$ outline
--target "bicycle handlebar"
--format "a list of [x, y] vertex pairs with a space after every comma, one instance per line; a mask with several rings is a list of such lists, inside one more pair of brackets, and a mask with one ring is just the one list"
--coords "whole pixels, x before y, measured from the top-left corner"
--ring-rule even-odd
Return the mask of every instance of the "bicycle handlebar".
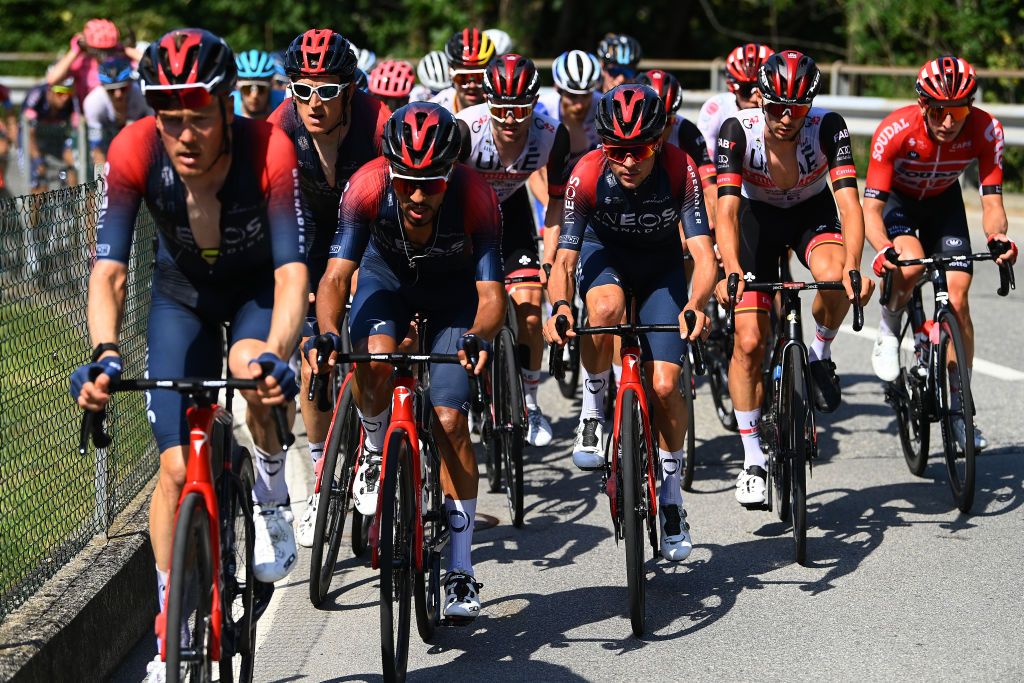
[[432, 363], [461, 364], [461, 359], [455, 354], [439, 354], [429, 353], [425, 354], [413, 353], [395, 352], [393, 353], [340, 353], [337, 358], [339, 363], [356, 363], [379, 362], [395, 364], [428, 362]]
[[[1010, 247], [1006, 242], [993, 241], [989, 243], [989, 253], [982, 252], [966, 255], [934, 255], [929, 257], [910, 259], [900, 259], [894, 250], [887, 250], [886, 255], [888, 262], [899, 267], [920, 265], [929, 268], [940, 268], [944, 270], [946, 265], [955, 262], [994, 261], [1008, 251]], [[1015, 290], [1015, 277], [1012, 264], [997, 264], [999, 268], [1000, 284], [997, 290], [997, 294], [1004, 297], [1008, 295], [1010, 290]], [[883, 305], [888, 304], [893, 284], [894, 270], [886, 270], [883, 275], [882, 290], [879, 302]]]
[[[812, 281], [808, 282], [750, 282], [745, 284], [745, 290], [772, 293], [787, 291], [803, 291], [807, 290], [824, 291], [845, 291], [845, 287], [842, 281]], [[860, 332], [864, 323], [863, 308], [860, 297], [862, 282], [862, 276], [858, 270], [849, 270], [851, 287], [855, 293], [852, 303], [854, 314], [853, 329]], [[730, 333], [734, 333], [735, 327], [734, 313], [737, 300], [738, 274], [732, 273], [729, 277], [727, 288], [730, 301], [727, 329]]]
[[[310, 384], [307, 396], [308, 401], [316, 400], [317, 410], [321, 412], [329, 412], [331, 407], [327, 389], [330, 373], [323, 375], [312, 371]], [[326, 359], [334, 349], [330, 339], [321, 334], [314, 339], [313, 347], [317, 353], [317, 367], [323, 364]]]

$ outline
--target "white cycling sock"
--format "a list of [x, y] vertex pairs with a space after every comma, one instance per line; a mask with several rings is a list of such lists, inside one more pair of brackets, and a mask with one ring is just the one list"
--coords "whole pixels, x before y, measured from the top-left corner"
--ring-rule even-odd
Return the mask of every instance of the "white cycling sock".
[[476, 499], [470, 499], [456, 500], [446, 496], [445, 501], [445, 507], [448, 517], [451, 543], [448, 564], [448, 571], [460, 571], [474, 576], [471, 554], [472, 539], [475, 522]]
[[309, 442], [308, 445], [312, 464], [315, 466], [322, 457], [326, 442]]
[[759, 422], [761, 410], [742, 411], [734, 410], [736, 416], [741, 439], [744, 449], [744, 470], [752, 466], [765, 467], [766, 459], [760, 445]]
[[603, 415], [605, 394], [607, 390], [610, 371], [606, 370], [602, 372], [592, 373], [583, 367], [584, 389], [582, 393], [582, 401], [581, 420], [589, 418], [597, 418], [603, 421], [605, 416]]
[[157, 587], [158, 609], [159, 612], [163, 612], [165, 608], [166, 591], [169, 578], [169, 572], [163, 571], [157, 566], [156, 569]]
[[262, 506], [287, 504], [289, 500], [288, 490], [285, 473], [286, 452], [283, 450], [274, 454], [270, 454], [254, 445], [256, 476], [252, 492], [253, 501]]
[[881, 333], [888, 336], [898, 336], [902, 314], [904, 309], [902, 307], [896, 311], [890, 310], [889, 306], [882, 306], [879, 327]]
[[389, 409], [386, 409], [377, 415], [370, 417], [364, 416], [363, 412], [357, 408], [357, 410], [365, 435], [365, 446], [370, 449], [379, 453], [383, 450], [384, 444], [384, 440], [387, 430]]
[[540, 381], [541, 370], [530, 370], [523, 368], [521, 372], [524, 387], [525, 397], [525, 405], [528, 410], [533, 410], [538, 408], [537, 397]]
[[676, 451], [668, 451], [659, 447], [659, 456], [662, 472], [661, 489], [659, 495], [659, 502], [663, 505], [676, 505], [683, 506], [683, 499], [681, 487], [681, 470], [685, 463], [686, 451], [684, 447]]
[[830, 345], [838, 333], [838, 329], [834, 329], [828, 328], [820, 323], [816, 325], [816, 333], [814, 341], [808, 346], [808, 356], [809, 362], [820, 360], [826, 360], [831, 358]]

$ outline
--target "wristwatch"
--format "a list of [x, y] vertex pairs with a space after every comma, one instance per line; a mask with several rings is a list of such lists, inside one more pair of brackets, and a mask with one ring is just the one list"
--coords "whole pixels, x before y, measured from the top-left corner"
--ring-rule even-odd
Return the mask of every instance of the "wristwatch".
[[118, 343], [101, 343], [94, 348], [92, 352], [91, 361], [94, 362], [98, 361], [101, 356], [108, 351], [113, 351], [120, 355], [121, 353]]
[[565, 306], [571, 308], [570, 304], [566, 299], [555, 301], [552, 305], [552, 316], [556, 313], [561, 306]]

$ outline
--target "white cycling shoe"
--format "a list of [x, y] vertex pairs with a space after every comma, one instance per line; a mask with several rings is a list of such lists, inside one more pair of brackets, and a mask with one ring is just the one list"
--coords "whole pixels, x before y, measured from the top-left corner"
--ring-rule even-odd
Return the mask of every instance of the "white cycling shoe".
[[[146, 666], [146, 677], [143, 683], [166, 683], [167, 678], [166, 671], [166, 663], [163, 661], [158, 653], [154, 659], [148, 662]], [[183, 662], [179, 667], [179, 680], [185, 680], [188, 674], [186, 666]]]
[[871, 357], [872, 367], [876, 375], [882, 380], [888, 382], [894, 382], [899, 376], [899, 342], [896, 336], [878, 331]]
[[552, 440], [553, 433], [549, 420], [544, 416], [539, 407], [527, 410], [528, 428], [526, 441], [529, 445], [537, 447], [543, 447], [548, 445]]
[[596, 418], [587, 418], [580, 421], [577, 431], [573, 449], [572, 460], [575, 466], [584, 471], [598, 470], [605, 466], [605, 457], [603, 451], [603, 426], [600, 420]]
[[313, 545], [319, 497], [318, 493], [314, 493], [307, 499], [307, 505], [302, 517], [299, 522], [296, 537], [299, 545], [306, 548], [311, 548]]
[[[962, 417], [955, 417], [952, 421], [952, 426], [955, 440], [961, 451], [965, 451], [966, 441], [966, 428]], [[977, 425], [975, 425], [974, 432], [974, 447], [976, 452], [983, 450], [988, 447], [988, 442]]]
[[673, 504], [669, 505], [663, 504], [659, 506], [660, 536], [660, 551], [663, 558], [667, 560], [676, 562], [684, 560], [690, 555], [693, 547], [690, 531], [690, 526], [686, 520], [687, 514], [682, 506]]
[[257, 580], [266, 583], [273, 583], [287, 576], [294, 567], [297, 554], [294, 532], [292, 527], [293, 517], [289, 504], [264, 506], [254, 503], [255, 546], [254, 551], [254, 575]]
[[362, 457], [356, 475], [354, 487], [354, 503], [356, 508], [364, 517], [374, 515], [376, 511], [378, 494], [380, 486], [381, 466], [382, 458], [381, 454], [364, 447]]
[[765, 504], [766, 483], [767, 473], [764, 468], [757, 466], [751, 466], [740, 472], [737, 478], [735, 495], [738, 502], [745, 507], [757, 509]]
[[442, 581], [445, 587], [445, 596], [444, 617], [460, 621], [474, 620], [479, 614], [481, 605], [479, 595], [479, 590], [484, 585], [476, 581], [472, 575], [458, 570], [454, 570], [447, 573]]

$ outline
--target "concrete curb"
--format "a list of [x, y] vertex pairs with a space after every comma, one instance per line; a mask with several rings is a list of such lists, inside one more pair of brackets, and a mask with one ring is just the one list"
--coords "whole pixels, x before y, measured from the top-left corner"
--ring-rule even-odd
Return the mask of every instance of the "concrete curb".
[[104, 680], [115, 670], [122, 657], [145, 632], [153, 628], [155, 574], [148, 534], [148, 505], [155, 483], [154, 477], [115, 520], [106, 536], [99, 535], [0, 626], [0, 681], [23, 682]]

